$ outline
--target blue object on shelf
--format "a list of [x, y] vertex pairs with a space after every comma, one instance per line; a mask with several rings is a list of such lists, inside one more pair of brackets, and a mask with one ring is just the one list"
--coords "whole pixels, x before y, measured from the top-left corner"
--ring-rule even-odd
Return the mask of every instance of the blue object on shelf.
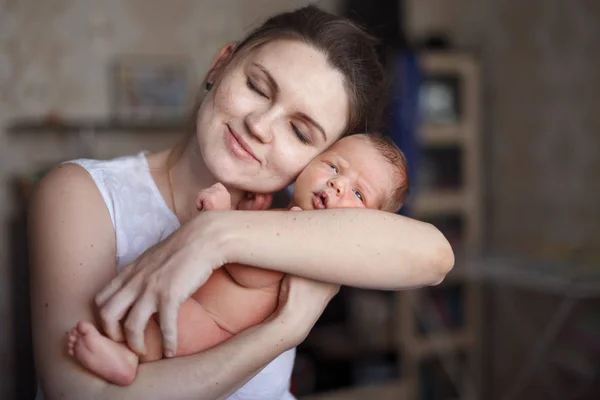
[[419, 185], [416, 179], [418, 164], [418, 150], [417, 135], [420, 121], [419, 102], [419, 92], [421, 81], [421, 72], [417, 55], [409, 50], [397, 54], [393, 59], [393, 72], [392, 76], [393, 82], [392, 93], [390, 103], [390, 111], [389, 134], [392, 139], [404, 153], [407, 159], [410, 188], [409, 197], [399, 212], [403, 215], [409, 215], [410, 203]]

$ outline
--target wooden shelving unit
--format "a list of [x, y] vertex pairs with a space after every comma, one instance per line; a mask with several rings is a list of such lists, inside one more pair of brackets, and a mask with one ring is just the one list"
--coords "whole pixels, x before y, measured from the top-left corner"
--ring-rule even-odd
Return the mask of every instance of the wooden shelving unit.
[[[480, 399], [481, 378], [480, 323], [481, 290], [478, 283], [460, 274], [462, 260], [475, 256], [480, 253], [483, 226], [482, 211], [480, 124], [480, 73], [477, 61], [469, 55], [444, 52], [423, 54], [420, 60], [425, 77], [451, 77], [456, 80], [458, 117], [454, 123], [438, 124], [424, 122], [419, 132], [418, 142], [422, 152], [452, 150], [458, 159], [458, 184], [453, 187], [447, 185], [417, 188], [418, 192], [410, 206], [413, 217], [434, 223], [444, 219], [461, 221], [460, 234], [448, 232], [447, 236], [453, 245], [457, 259], [454, 272], [438, 287], [399, 292], [397, 296], [397, 331], [399, 335], [398, 347], [401, 363], [401, 375], [407, 399], [435, 400], [439, 398], [468, 399]], [[437, 364], [440, 372], [437, 376], [427, 376], [427, 365]], [[450, 393], [439, 393], [442, 386], [453, 387]], [[448, 382], [444, 384], [436, 381], [444, 373]], [[452, 323], [453, 312], [459, 323]], [[445, 233], [446, 227], [438, 226]]]
[[[343, 296], [348, 314], [343, 322], [315, 327], [303, 345], [323, 359], [334, 360], [348, 365], [375, 358], [380, 361], [391, 354], [394, 371], [387, 380], [368, 385], [335, 390], [306, 397], [306, 399], [396, 399], [425, 400], [450, 399], [473, 400], [480, 399], [481, 364], [480, 335], [481, 292], [479, 284], [460, 273], [463, 261], [480, 253], [482, 231], [480, 127], [479, 114], [479, 69], [476, 61], [468, 55], [449, 53], [433, 53], [420, 56], [421, 66], [425, 75], [451, 77], [457, 82], [459, 118], [452, 124], [423, 123], [418, 133], [418, 144], [423, 153], [433, 151], [432, 162], [449, 158], [442, 153], [449, 150], [459, 166], [453, 186], [446, 181], [440, 185], [419, 186], [415, 197], [409, 204], [412, 216], [420, 220], [430, 221], [444, 232], [453, 245], [457, 259], [454, 270], [440, 286], [394, 293], [346, 288]], [[457, 220], [461, 221], [459, 233], [452, 231]], [[325, 369], [320, 373], [330, 375], [333, 370]], [[392, 364], [382, 363], [379, 367], [386, 368]], [[439, 310], [445, 300], [446, 310]], [[435, 380], [441, 377], [446, 381], [441, 383]], [[451, 320], [455, 313], [456, 321]]]

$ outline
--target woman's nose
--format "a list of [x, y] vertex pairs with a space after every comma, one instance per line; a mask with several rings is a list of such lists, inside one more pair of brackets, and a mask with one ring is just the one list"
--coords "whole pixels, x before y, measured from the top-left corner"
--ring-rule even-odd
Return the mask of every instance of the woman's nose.
[[257, 111], [248, 115], [246, 119], [246, 125], [250, 134], [258, 140], [263, 143], [270, 143], [273, 138], [273, 126], [275, 118], [273, 114], [268, 111], [262, 112]]

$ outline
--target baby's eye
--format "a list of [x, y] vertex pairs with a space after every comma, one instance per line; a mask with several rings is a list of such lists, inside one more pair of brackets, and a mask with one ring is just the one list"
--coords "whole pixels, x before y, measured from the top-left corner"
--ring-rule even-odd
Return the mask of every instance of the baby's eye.
[[332, 170], [337, 174], [338, 172], [338, 168], [335, 166], [331, 164], [329, 164]]
[[364, 198], [362, 194], [357, 190], [355, 190], [355, 194], [358, 198], [360, 201], [364, 203]]

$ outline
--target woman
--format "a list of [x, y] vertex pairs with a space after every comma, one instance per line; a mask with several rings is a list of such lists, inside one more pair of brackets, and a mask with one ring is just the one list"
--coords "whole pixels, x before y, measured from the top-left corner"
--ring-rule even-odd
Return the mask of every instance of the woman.
[[[110, 161], [82, 160], [57, 167], [42, 180], [34, 197], [31, 212], [33, 348], [42, 390], [47, 398], [183, 398], [235, 398], [286, 399], [296, 344], [301, 342], [341, 284], [387, 289], [433, 284], [441, 281], [454, 262], [446, 239], [433, 226], [378, 211], [340, 210], [333, 212], [203, 212], [195, 217], [197, 192], [221, 181], [231, 193], [234, 206], [246, 192], [271, 192], [286, 187], [311, 160], [347, 132], [358, 130], [374, 115], [376, 101], [382, 90], [382, 74], [371, 39], [352, 24], [310, 6], [295, 12], [274, 16], [237, 46], [226, 46], [216, 57], [206, 79], [206, 89], [196, 113], [195, 129], [179, 147], [147, 156], [143, 154]], [[227, 262], [238, 262], [282, 271], [299, 277], [288, 277], [282, 286], [280, 308], [270, 319], [203, 353], [143, 364], [133, 384], [125, 388], [112, 386], [84, 371], [65, 355], [64, 334], [79, 320], [93, 320], [93, 298], [123, 266], [123, 272], [96, 297], [104, 327], [113, 340], [123, 339], [118, 322], [136, 301], [125, 322], [128, 344], [141, 354], [145, 347], [139, 336], [154, 310], [159, 312], [167, 356], [176, 349], [174, 322], [178, 305], [208, 278], [213, 270]], [[330, 235], [332, 225], [344, 234]]]

